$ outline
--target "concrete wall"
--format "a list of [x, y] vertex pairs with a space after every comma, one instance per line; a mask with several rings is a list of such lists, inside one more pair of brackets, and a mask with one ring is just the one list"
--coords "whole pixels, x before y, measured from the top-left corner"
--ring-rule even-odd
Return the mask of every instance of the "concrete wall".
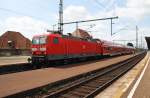
[[31, 54], [31, 53], [30, 49], [0, 49], [0, 56], [8, 56], [19, 55], [23, 55], [30, 56]]

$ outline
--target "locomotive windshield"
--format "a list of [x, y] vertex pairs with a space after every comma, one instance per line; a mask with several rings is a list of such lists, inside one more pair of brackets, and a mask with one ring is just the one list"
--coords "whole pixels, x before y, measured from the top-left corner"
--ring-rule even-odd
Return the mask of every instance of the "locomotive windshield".
[[36, 37], [32, 39], [32, 44], [46, 44], [46, 37], [44, 36], [39, 36], [41, 37]]
[[39, 38], [33, 38], [32, 40], [32, 44], [39, 44]]

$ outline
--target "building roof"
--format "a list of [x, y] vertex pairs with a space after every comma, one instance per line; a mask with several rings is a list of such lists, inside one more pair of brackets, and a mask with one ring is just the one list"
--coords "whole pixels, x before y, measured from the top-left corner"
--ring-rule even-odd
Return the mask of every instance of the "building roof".
[[149, 51], [150, 49], [150, 37], [145, 37], [147, 44]]
[[87, 31], [80, 29], [75, 30], [72, 34], [72, 36], [78, 37], [81, 38], [92, 38], [92, 37]]

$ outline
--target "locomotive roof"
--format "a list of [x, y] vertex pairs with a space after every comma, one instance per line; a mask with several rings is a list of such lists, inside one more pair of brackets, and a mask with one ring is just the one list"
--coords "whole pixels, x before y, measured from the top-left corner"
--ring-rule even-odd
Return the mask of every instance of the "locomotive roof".
[[32, 37], [36, 37], [45, 36], [52, 36], [61, 37], [61, 35], [59, 34], [54, 34], [48, 33], [50, 34], [43, 34], [35, 35]]
[[107, 46], [107, 45], [110, 46], [122, 47], [126, 47], [128, 46], [117, 43], [111, 42], [112, 41], [101, 40], [102, 43]]
[[67, 35], [63, 35], [51, 33], [47, 34], [42, 34], [33, 36], [34, 39], [34, 37], [47, 36], [60, 37], [64, 38], [68, 38], [72, 39], [81, 40], [87, 41], [96, 42], [96, 40], [92, 39], [81, 38], [79, 37], [71, 36]]
[[58, 37], [67, 38], [79, 40], [82, 40], [94, 42], [100, 41], [100, 42], [104, 44], [102, 45], [105, 45], [108, 46], [106, 45], [111, 46], [123, 47], [130, 48], [135, 48], [133, 47], [132, 47], [120, 44], [109, 41], [104, 40], [100, 39], [86, 39], [73, 36], [65, 35], [56, 34], [52, 33], [48, 33], [50, 34], [44, 34], [36, 35], [33, 37], [47, 36], [51, 36]]

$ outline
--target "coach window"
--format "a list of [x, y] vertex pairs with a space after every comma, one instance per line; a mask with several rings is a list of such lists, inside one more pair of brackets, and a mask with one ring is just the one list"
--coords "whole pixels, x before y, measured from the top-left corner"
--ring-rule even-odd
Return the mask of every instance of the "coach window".
[[109, 48], [107, 49], [111, 51], [113, 49], [111, 47], [107, 47]]
[[111, 49], [111, 47], [106, 47], [106, 50], [110, 51]]
[[56, 36], [53, 40], [54, 45], [55, 44], [58, 44], [59, 42], [58, 38]]

